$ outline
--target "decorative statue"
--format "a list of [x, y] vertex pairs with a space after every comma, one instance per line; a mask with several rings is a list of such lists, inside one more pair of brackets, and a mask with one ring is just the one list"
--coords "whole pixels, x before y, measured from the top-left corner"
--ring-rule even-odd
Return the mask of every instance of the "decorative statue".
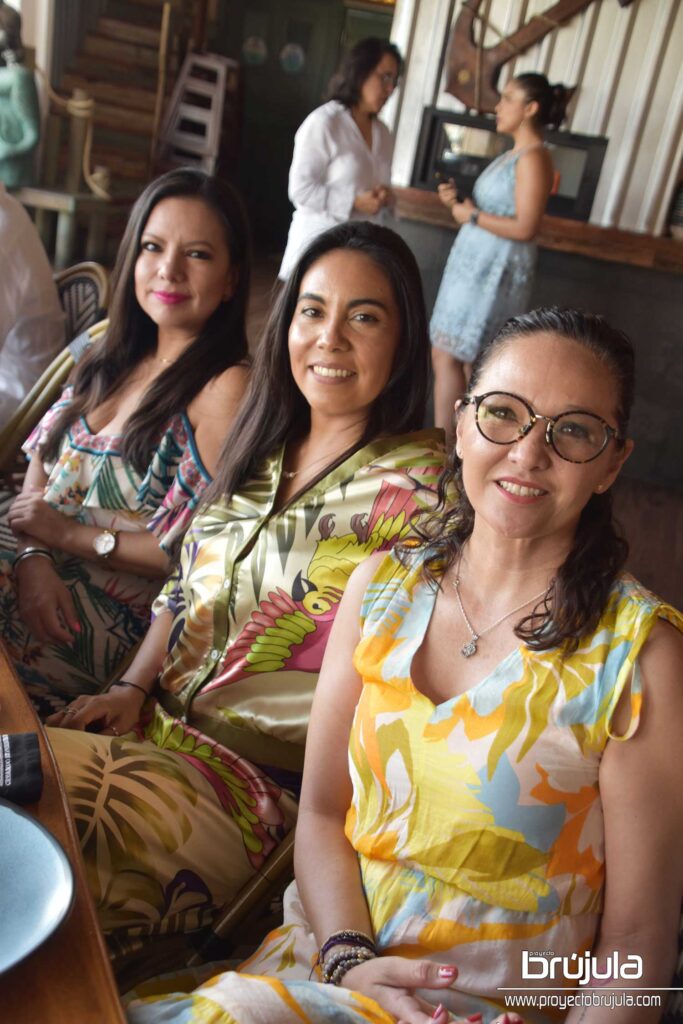
[[33, 183], [33, 155], [40, 136], [40, 107], [33, 73], [22, 64], [24, 55], [21, 38], [21, 17], [16, 10], [0, 0], [0, 180], [10, 189]]

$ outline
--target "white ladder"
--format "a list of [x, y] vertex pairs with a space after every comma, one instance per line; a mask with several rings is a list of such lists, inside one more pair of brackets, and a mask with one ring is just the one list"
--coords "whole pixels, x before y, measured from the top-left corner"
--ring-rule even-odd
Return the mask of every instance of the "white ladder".
[[238, 75], [239, 67], [237, 62], [221, 55], [188, 53], [185, 58], [168, 107], [159, 136], [158, 156], [162, 163], [199, 166], [210, 174], [214, 173], [218, 159], [225, 94], [229, 74]]

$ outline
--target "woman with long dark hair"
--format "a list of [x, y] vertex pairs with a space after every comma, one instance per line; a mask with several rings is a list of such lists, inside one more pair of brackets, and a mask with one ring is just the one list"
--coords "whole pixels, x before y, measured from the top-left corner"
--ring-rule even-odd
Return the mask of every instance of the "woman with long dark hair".
[[225, 445], [215, 479], [185, 536], [178, 567], [154, 605], [155, 619], [133, 662], [105, 695], [78, 699], [51, 720], [51, 739], [73, 808], [103, 929], [120, 956], [135, 942], [148, 940], [160, 948], [166, 936], [204, 929], [261, 866], [295, 821], [309, 709], [327, 639], [350, 573], [373, 551], [389, 549], [407, 533], [412, 512], [431, 507], [444, 459], [441, 431], [420, 431], [430, 378], [427, 326], [418, 268], [409, 249], [395, 233], [378, 225], [356, 222], [330, 229], [309, 247], [281, 293], [257, 353], [245, 402]]
[[78, 693], [97, 692], [144, 633], [152, 599], [170, 568], [169, 551], [175, 536], [183, 530], [211, 478], [220, 448], [242, 398], [248, 377], [245, 322], [250, 273], [249, 233], [241, 201], [230, 186], [198, 170], [173, 170], [150, 184], [136, 202], [121, 243], [113, 278], [113, 295], [106, 332], [77, 366], [69, 386], [23, 446], [31, 459], [23, 490], [9, 511], [9, 525], [18, 537], [18, 553], [3, 555], [2, 635], [21, 678], [41, 712], [50, 712]]
[[297, 131], [289, 177], [289, 197], [295, 208], [279, 276], [285, 281], [304, 249], [316, 235], [334, 225], [350, 219], [383, 220], [393, 201], [390, 185], [393, 137], [378, 115], [398, 83], [404, 65], [397, 47], [386, 40], [370, 37], [359, 42], [348, 52], [330, 86], [328, 101], [309, 114]]
[[683, 885], [683, 811], [677, 750], [683, 718], [683, 615], [643, 589], [623, 568], [626, 546], [612, 524], [610, 489], [633, 445], [626, 435], [633, 392], [633, 351], [626, 337], [595, 315], [542, 309], [510, 321], [474, 365], [469, 391], [457, 409], [456, 445], [436, 516], [419, 527], [423, 539], [366, 560], [349, 581], [327, 649], [311, 715], [295, 851], [296, 882], [285, 895], [285, 922], [237, 972], [215, 976], [196, 991], [129, 1007], [130, 1024], [283, 1021], [425, 1024], [519, 1022], [511, 996], [523, 992], [534, 1024], [547, 1024], [570, 1006], [566, 1024], [611, 1024], [617, 1005], [619, 1024], [654, 1024], [662, 1013], [656, 994], [671, 984]]
[[536, 239], [553, 181], [552, 159], [543, 141], [543, 126], [558, 127], [564, 118], [571, 91], [559, 84], [552, 87], [545, 76], [535, 73], [523, 73], [507, 82], [496, 109], [496, 131], [513, 136], [513, 146], [486, 167], [475, 183], [473, 199], [459, 200], [454, 183], [443, 183], [438, 187], [439, 197], [460, 227], [446, 264], [430, 323], [433, 365], [435, 377], [434, 402], [436, 424], [443, 427], [450, 443], [453, 428], [452, 413], [454, 402], [466, 389], [469, 369], [481, 348], [489, 342], [507, 319], [528, 309], [536, 263]]

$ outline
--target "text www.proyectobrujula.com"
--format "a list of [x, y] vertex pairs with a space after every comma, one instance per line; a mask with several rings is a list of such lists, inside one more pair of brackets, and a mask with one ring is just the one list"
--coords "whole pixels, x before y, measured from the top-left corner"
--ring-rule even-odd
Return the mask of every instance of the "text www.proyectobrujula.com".
[[505, 1009], [521, 1009], [525, 1008], [566, 1010], [576, 1007], [606, 1007], [615, 1009], [629, 1007], [662, 1007], [661, 995], [624, 992], [610, 992], [582, 991], [574, 993], [544, 993], [505, 995], [504, 1000]]

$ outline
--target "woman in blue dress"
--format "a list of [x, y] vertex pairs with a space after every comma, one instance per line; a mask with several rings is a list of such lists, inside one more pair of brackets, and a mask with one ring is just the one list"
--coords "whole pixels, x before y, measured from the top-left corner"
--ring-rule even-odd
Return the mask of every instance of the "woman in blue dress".
[[455, 222], [461, 225], [446, 264], [430, 324], [433, 369], [435, 376], [434, 399], [436, 425], [445, 428], [447, 440], [452, 440], [454, 402], [466, 391], [469, 368], [479, 352], [509, 317], [527, 311], [536, 263], [536, 238], [553, 181], [553, 168], [550, 155], [543, 143], [543, 126], [561, 124], [571, 92], [561, 85], [551, 86], [543, 74], [524, 73], [507, 82], [496, 108], [496, 131], [512, 135], [514, 145], [484, 169], [474, 186], [473, 199], [459, 201], [453, 181], [439, 186], [439, 198], [450, 209]]

